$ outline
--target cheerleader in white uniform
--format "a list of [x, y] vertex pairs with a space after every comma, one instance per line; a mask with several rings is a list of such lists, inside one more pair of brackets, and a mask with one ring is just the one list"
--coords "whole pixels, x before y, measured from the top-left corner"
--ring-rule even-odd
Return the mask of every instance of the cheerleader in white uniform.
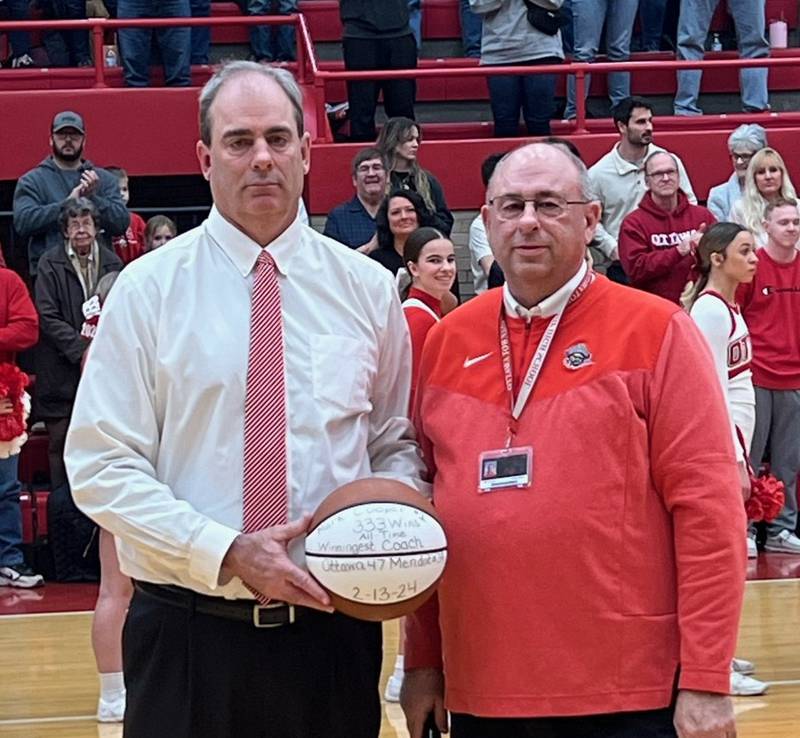
[[[688, 288], [683, 302], [709, 344], [717, 373], [729, 410], [733, 440], [745, 501], [750, 495], [750, 481], [746, 457], [752, 439], [755, 423], [755, 398], [750, 367], [752, 352], [748, 329], [734, 298], [739, 284], [751, 282], [755, 275], [758, 259], [753, 235], [737, 223], [721, 222], [710, 227], [699, 241], [695, 254], [697, 278]], [[755, 695], [764, 693], [769, 685], [749, 676], [754, 670], [752, 662], [734, 658], [731, 675], [731, 693], [737, 695]], [[747, 533], [748, 557], [757, 557], [755, 535]]]

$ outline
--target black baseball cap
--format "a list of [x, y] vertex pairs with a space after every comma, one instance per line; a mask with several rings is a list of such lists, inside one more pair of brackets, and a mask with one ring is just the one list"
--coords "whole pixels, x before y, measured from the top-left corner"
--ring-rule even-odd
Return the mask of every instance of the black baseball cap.
[[72, 111], [63, 111], [56, 114], [53, 120], [51, 131], [56, 132], [66, 128], [73, 128], [79, 131], [81, 134], [85, 134], [85, 127], [83, 119], [79, 114]]

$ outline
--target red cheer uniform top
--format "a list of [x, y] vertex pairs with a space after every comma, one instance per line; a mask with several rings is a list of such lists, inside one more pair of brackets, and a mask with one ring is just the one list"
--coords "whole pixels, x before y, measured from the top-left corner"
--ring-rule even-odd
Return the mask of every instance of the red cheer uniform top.
[[409, 330], [412, 348], [412, 376], [409, 408], [413, 411], [420, 363], [426, 337], [431, 328], [441, 319], [442, 315], [441, 301], [423, 290], [411, 287], [405, 300], [402, 304]]
[[145, 231], [146, 225], [142, 217], [132, 211], [130, 214], [130, 223], [125, 234], [112, 239], [113, 249], [125, 266], [135, 259], [144, 254], [146, 250], [145, 243]]
[[749, 329], [752, 346], [753, 385], [772, 390], [800, 390], [800, 258], [796, 255], [791, 263], [780, 263], [771, 258], [764, 247], [757, 250], [759, 261], [753, 282], [738, 287], [736, 298]]
[[[500, 348], [500, 317], [506, 288], [483, 293], [444, 318], [428, 334], [419, 371], [415, 417], [420, 445], [433, 480], [433, 500], [448, 536], [448, 563], [436, 595], [407, 619], [405, 668], [444, 668], [447, 709], [485, 717], [523, 717], [584, 715], [665, 708], [672, 703], [676, 676], [679, 688], [727, 694], [744, 586], [746, 555], [742, 540], [746, 525], [727, 411], [706, 342], [689, 317], [674, 304], [597, 276], [564, 313], [530, 397], [519, 419], [513, 446], [533, 448], [530, 486], [479, 492], [479, 459], [483, 452], [504, 448], [511, 411]], [[550, 317], [544, 308], [561, 290], [541, 303], [543, 317], [507, 318], [515, 386], [526, 371]]]

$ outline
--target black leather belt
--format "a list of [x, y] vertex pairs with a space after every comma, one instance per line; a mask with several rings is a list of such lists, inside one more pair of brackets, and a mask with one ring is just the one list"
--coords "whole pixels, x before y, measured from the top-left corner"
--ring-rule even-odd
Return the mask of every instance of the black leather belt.
[[249, 623], [257, 628], [274, 628], [292, 624], [298, 619], [309, 613], [310, 609], [281, 602], [272, 602], [264, 606], [249, 600], [227, 600], [223, 598], [204, 595], [174, 585], [160, 585], [147, 582], [135, 581], [135, 588], [143, 594], [162, 603], [203, 614]]

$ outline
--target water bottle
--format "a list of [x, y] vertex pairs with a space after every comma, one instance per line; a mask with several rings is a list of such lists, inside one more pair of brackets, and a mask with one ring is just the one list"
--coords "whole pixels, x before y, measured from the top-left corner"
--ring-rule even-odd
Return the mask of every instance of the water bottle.
[[118, 66], [118, 60], [117, 53], [113, 46], [108, 46], [105, 52], [104, 59], [105, 67], [110, 68]]
[[719, 33], [715, 32], [712, 37], [711, 47], [711, 51], [718, 52], [722, 51], [723, 48]]

